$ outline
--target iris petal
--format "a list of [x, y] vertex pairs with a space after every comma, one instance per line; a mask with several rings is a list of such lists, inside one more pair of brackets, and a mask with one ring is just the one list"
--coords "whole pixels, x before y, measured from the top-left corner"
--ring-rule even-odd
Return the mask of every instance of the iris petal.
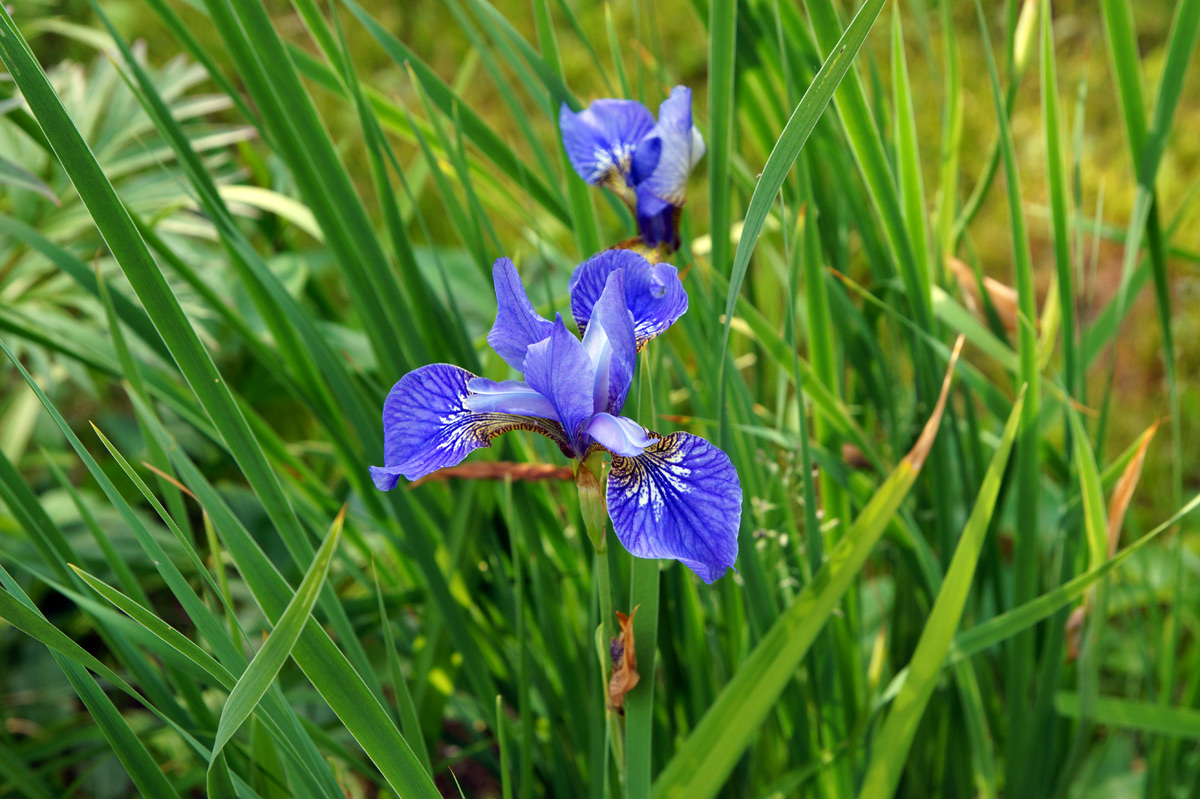
[[631, 554], [645, 558], [672, 558], [680, 561], [707, 583], [715, 581], [736, 561], [738, 548], [737, 535], [741, 517], [742, 492], [736, 472], [727, 455], [703, 439], [684, 433], [676, 433], [657, 440], [636, 457], [613, 456], [607, 489], [607, 502], [616, 535]]
[[676, 252], [681, 245], [677, 215], [679, 208], [661, 199], [651, 190], [647, 184], [643, 183], [636, 189], [636, 212], [639, 232], [644, 243], [651, 248], [665, 245], [670, 252]]
[[510, 259], [503, 257], [496, 260], [493, 267], [493, 276], [497, 301], [497, 314], [495, 322], [487, 338], [489, 345], [514, 369], [521, 371], [529, 345], [549, 337], [554, 324], [539, 315], [529, 300], [519, 274]]
[[642, 454], [646, 447], [652, 445], [654, 440], [649, 437], [643, 427], [633, 420], [626, 417], [620, 417], [607, 413], [597, 413], [588, 425], [588, 434], [613, 454], [628, 458]]
[[581, 330], [586, 331], [610, 275], [618, 269], [625, 271], [625, 294], [626, 306], [633, 315], [635, 339], [638, 350], [649, 340], [661, 334], [688, 309], [688, 297], [675, 267], [668, 264], [652, 264], [639, 254], [630, 250], [608, 250], [597, 254], [577, 267], [569, 283], [571, 310]]
[[496, 382], [485, 378], [472, 378], [467, 385], [470, 395], [464, 400], [464, 405], [467, 409], [478, 412], [494, 412], [536, 417], [558, 421], [552, 403], [523, 381], [509, 380]]
[[609, 275], [599, 301], [594, 306], [592, 316], [583, 338], [583, 345], [594, 365], [593, 411], [619, 413], [627, 397], [633, 378], [637, 353], [633, 319], [626, 306], [624, 270], [616, 270]]
[[627, 100], [605, 99], [592, 102], [589, 108], [573, 113], [565, 103], [560, 107], [560, 125], [564, 147], [575, 170], [586, 182], [594, 185], [610, 182], [625, 185], [628, 181], [633, 153], [638, 143], [654, 126], [653, 116], [640, 102]]
[[569, 446], [557, 422], [506, 413], [476, 412], [466, 407], [468, 384], [474, 377], [470, 372], [452, 365], [432, 364], [410, 372], [394, 385], [384, 403], [383, 414], [385, 466], [369, 468], [377, 489], [388, 490], [394, 488], [400, 475], [413, 481], [441, 468], [457, 465], [474, 449], [491, 446], [491, 441], [500, 434], [516, 429], [527, 429], [545, 434], [569, 452]]
[[576, 454], [581, 455], [586, 451], [583, 427], [593, 413], [594, 368], [590, 356], [578, 338], [569, 331], [558, 316], [551, 334], [547, 339], [530, 346], [523, 368], [525, 379], [533, 389], [549, 400]]
[[[669, 96], [660, 106], [658, 120], [650, 134], [639, 144], [633, 160], [638, 186], [644, 186], [660, 199], [678, 207], [684, 204], [687, 179], [692, 169], [704, 154], [706, 145], [693, 123], [690, 88], [676, 85]], [[646, 154], [639, 153], [644, 148], [648, 149]]]

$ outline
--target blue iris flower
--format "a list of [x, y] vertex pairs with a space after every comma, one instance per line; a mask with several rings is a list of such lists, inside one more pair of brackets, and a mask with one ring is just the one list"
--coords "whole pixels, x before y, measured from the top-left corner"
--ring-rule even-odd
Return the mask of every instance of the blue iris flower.
[[646, 342], [663, 332], [687, 310], [687, 296], [674, 266], [652, 263], [631, 250], [607, 250], [580, 264], [570, 280], [571, 308], [583, 339], [568, 331], [559, 314], [552, 323], [535, 312], [512, 261], [500, 257], [492, 269], [499, 311], [487, 341], [508, 364], [523, 374], [523, 380], [490, 381], [448, 364], [420, 367], [401, 378], [390, 391], [383, 408], [385, 466], [370, 469], [379, 490], [394, 489], [400, 475], [412, 480], [457, 463], [504, 432], [521, 429], [544, 434], [579, 465], [604, 450], [612, 456], [606, 491], [607, 508], [619, 541], [636, 557], [677, 559], [710, 584], [735, 562], [743, 491], [728, 455], [703, 439], [683, 432], [661, 436], [620, 415], [632, 383], [637, 353]]
[[690, 88], [676, 85], [660, 107], [657, 123], [646, 108], [636, 101], [604, 99], [595, 101], [584, 111], [572, 112], [564, 103], [560, 110], [560, 126], [565, 149], [576, 172], [588, 183], [607, 186], [618, 193], [635, 211], [642, 240], [651, 248], [662, 246], [670, 253], [679, 248], [679, 212], [685, 201], [687, 177], [705, 153], [704, 141], [693, 123]]

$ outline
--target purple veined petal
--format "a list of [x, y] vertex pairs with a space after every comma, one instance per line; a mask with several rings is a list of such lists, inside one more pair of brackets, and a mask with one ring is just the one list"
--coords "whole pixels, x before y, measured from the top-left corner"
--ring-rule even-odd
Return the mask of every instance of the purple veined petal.
[[737, 474], [726, 454], [705, 440], [686, 433], [675, 433], [655, 441], [636, 457], [613, 456], [607, 487], [607, 504], [617, 537], [632, 555], [645, 558], [669, 558], [679, 560], [707, 583], [715, 581], [736, 561], [738, 546], [737, 536], [741, 518], [742, 492]]
[[[693, 124], [690, 89], [684, 86], [675, 86], [670, 95], [660, 106], [657, 124], [646, 139], [658, 139], [658, 158], [651, 159], [648, 154], [635, 160], [639, 188], [644, 186], [662, 200], [678, 207], [684, 205], [687, 177], [706, 151], [703, 139]], [[652, 159], [653, 167], [649, 168]]]
[[642, 239], [648, 247], [665, 246], [669, 252], [676, 252], [681, 245], [679, 230], [679, 208], [659, 198], [651, 189], [647, 183], [643, 183], [636, 189], [636, 213], [639, 231]]
[[591, 359], [580, 340], [565, 328], [560, 315], [554, 324], [554, 329], [548, 338], [530, 346], [523, 368], [524, 376], [531, 387], [550, 401], [572, 447], [577, 457], [587, 450], [583, 427], [593, 414], [594, 368]]
[[494, 437], [516, 429], [526, 429], [545, 434], [569, 452], [569, 447], [561, 428], [556, 422], [505, 413], [475, 412], [464, 406], [469, 395], [468, 384], [475, 376], [460, 367], [444, 364], [432, 364], [410, 372], [394, 385], [384, 403], [383, 416], [385, 463], [383, 467], [369, 467], [377, 489], [386, 491], [394, 488], [401, 474], [409, 480], [416, 480], [438, 469], [459, 464], [472, 450], [490, 446]]
[[652, 264], [641, 255], [631, 250], [606, 250], [591, 257], [576, 268], [569, 283], [571, 309], [578, 325], [585, 335], [596, 305], [611, 274], [619, 269], [624, 270], [626, 306], [633, 315], [635, 340], [639, 350], [652, 338], [662, 333], [688, 310], [688, 297], [675, 267], [668, 264]]
[[470, 411], [503, 413], [541, 418], [557, 421], [556, 413], [550, 401], [536, 391], [525, 382], [516, 380], [496, 381], [477, 377], [468, 381], [467, 388], [470, 393], [464, 400], [464, 406]]
[[565, 103], [560, 107], [560, 125], [564, 147], [575, 170], [586, 182], [595, 185], [612, 182], [622, 185], [628, 183], [633, 152], [638, 143], [654, 126], [653, 116], [641, 103], [629, 100], [603, 99], [592, 102], [589, 108], [573, 113]]
[[644, 428], [633, 420], [626, 417], [620, 417], [607, 413], [597, 413], [588, 425], [588, 434], [606, 449], [615, 455], [627, 458], [638, 456], [656, 440], [650, 438]]
[[631, 182], [636, 186], [643, 183], [646, 179], [652, 175], [660, 160], [663, 144], [662, 139], [659, 135], [652, 133], [639, 142], [634, 152], [631, 167]]
[[592, 361], [594, 372], [593, 395], [593, 412], [619, 413], [627, 397], [633, 378], [636, 363], [637, 349], [632, 315], [626, 306], [625, 275], [624, 270], [616, 270], [610, 274], [600, 298], [594, 307], [591, 319], [583, 338], [583, 345]]
[[510, 259], [503, 257], [494, 261], [493, 276], [497, 301], [497, 314], [495, 322], [487, 337], [489, 345], [514, 369], [521, 371], [529, 345], [549, 337], [554, 324], [539, 315], [530, 302], [517, 270]]

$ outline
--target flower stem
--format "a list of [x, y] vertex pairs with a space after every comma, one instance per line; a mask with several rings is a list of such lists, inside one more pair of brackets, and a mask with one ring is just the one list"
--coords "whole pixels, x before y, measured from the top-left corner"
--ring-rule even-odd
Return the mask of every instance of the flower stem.
[[658, 560], [633, 558], [630, 607], [640, 610], [634, 621], [635, 640], [638, 652], [638, 669], [642, 677], [637, 687], [626, 696], [626, 735], [628, 744], [625, 768], [626, 799], [649, 799], [651, 786], [651, 763], [653, 720], [653, 702], [655, 682], [655, 656], [658, 620], [660, 564]]
[[[605, 753], [611, 750], [618, 765], [622, 762], [619, 720], [610, 705], [608, 690], [610, 663], [609, 645], [613, 635], [614, 614], [607, 543], [606, 539], [607, 513], [600, 477], [602, 463], [597, 459], [591, 459], [577, 466], [576, 481], [584, 527], [594, 546], [594, 577], [598, 598], [600, 621], [597, 644], [600, 663], [600, 696], [605, 708]], [[604, 765], [604, 794], [609, 795], [609, 773], [606, 753]]]

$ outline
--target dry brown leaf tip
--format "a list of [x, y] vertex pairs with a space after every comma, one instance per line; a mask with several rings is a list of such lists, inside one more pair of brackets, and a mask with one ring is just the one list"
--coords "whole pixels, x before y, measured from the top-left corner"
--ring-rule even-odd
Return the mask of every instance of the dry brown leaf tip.
[[637, 671], [637, 665], [633, 624], [633, 619], [640, 605], [633, 608], [629, 616], [619, 611], [615, 613], [619, 626], [619, 634], [610, 640], [610, 655], [613, 665], [613, 671], [609, 683], [609, 693], [610, 705], [622, 713], [626, 693], [634, 688], [641, 678]]
[[[1014, 289], [990, 277], [984, 276], [982, 281], [984, 290], [988, 293], [989, 299], [1006, 330], [1011, 331], [1017, 330], [1019, 317], [1017, 293]], [[982, 302], [978, 281], [971, 267], [954, 257], [948, 257], [947, 263], [977, 313]]]

